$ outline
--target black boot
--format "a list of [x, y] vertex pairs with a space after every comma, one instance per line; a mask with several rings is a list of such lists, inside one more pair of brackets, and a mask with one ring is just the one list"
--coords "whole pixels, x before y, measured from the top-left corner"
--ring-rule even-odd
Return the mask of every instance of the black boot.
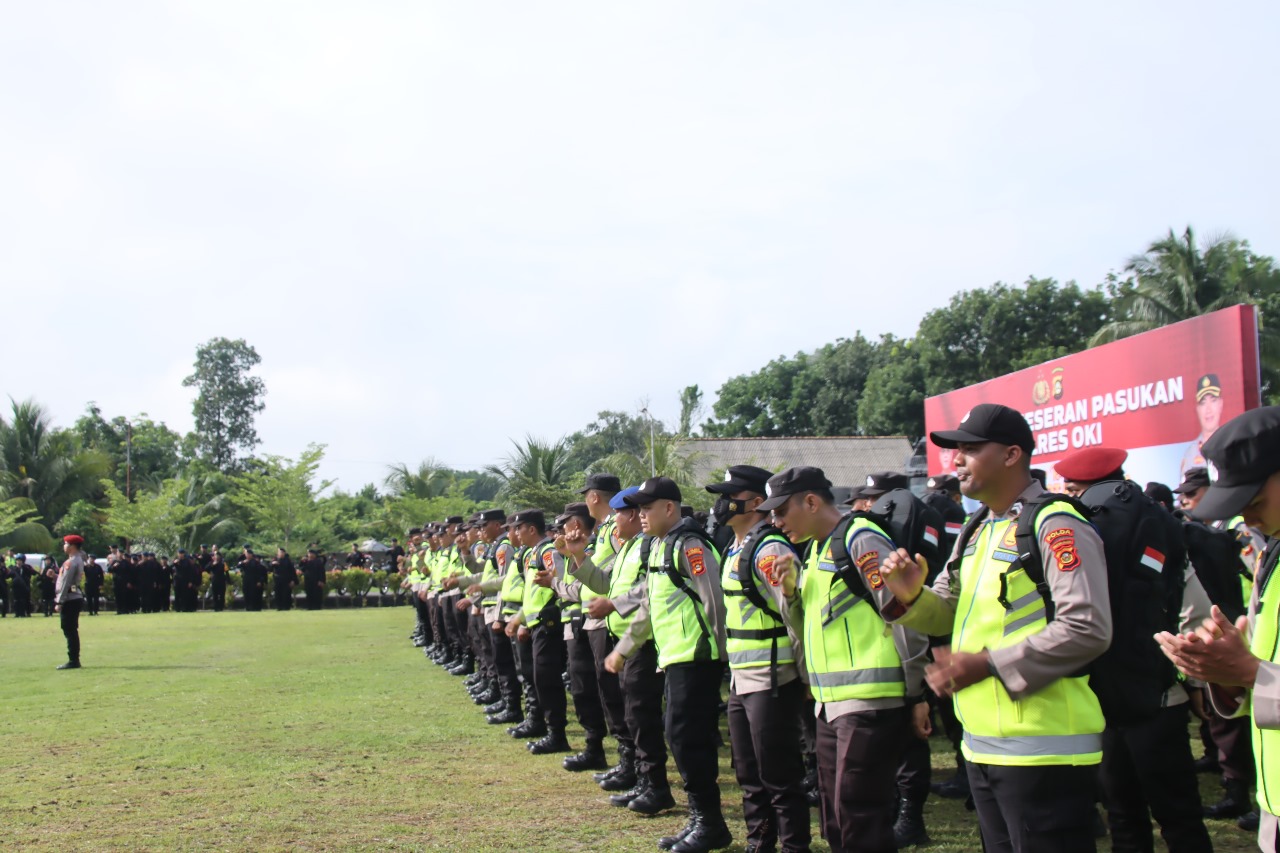
[[896, 847], [901, 848], [930, 843], [923, 817], [924, 801], [904, 797], [900, 799], [897, 819], [893, 828]]
[[1256, 809], [1251, 811], [1237, 819], [1236, 823], [1237, 827], [1251, 833], [1257, 833], [1260, 825], [1260, 814]]
[[527, 743], [528, 750], [535, 755], [553, 754], [571, 751], [571, 747], [565, 735], [563, 727], [548, 731], [541, 739]]
[[1225, 792], [1223, 799], [1216, 804], [1205, 807], [1204, 814], [1205, 818], [1222, 819], [1232, 819], [1240, 817], [1252, 810], [1252, 805], [1249, 795], [1248, 783], [1243, 780], [1224, 780], [1223, 785]]
[[724, 820], [721, 808], [718, 788], [705, 794], [690, 795], [691, 809], [697, 812], [698, 818], [691, 831], [671, 848], [672, 853], [703, 853], [728, 847], [733, 843], [733, 837]]
[[501, 714], [507, 710], [507, 700], [499, 698], [500, 699], [483, 707], [483, 711], [486, 715]]
[[955, 774], [952, 778], [941, 782], [931, 783], [931, 790], [937, 795], [949, 799], [965, 799], [969, 796], [970, 788], [963, 757], [957, 753], [957, 766]]
[[584, 750], [572, 756], [567, 757], [563, 762], [564, 769], [573, 772], [578, 772], [590, 770], [602, 770], [608, 767], [606, 756], [601, 741], [588, 741]]
[[610, 796], [610, 803], [615, 806], [624, 808], [628, 807], [630, 803], [646, 791], [649, 785], [647, 777], [641, 776], [637, 780], [634, 786], [630, 789]]
[[1207, 753], [1200, 758], [1195, 760], [1194, 767], [1196, 773], [1219, 773], [1221, 769], [1216, 755]]
[[669, 786], [665, 780], [660, 781], [650, 780], [642, 793], [627, 804], [627, 808], [638, 813], [653, 816], [676, 805]]
[[673, 835], [660, 838], [657, 843], [659, 849], [670, 850], [689, 835], [694, 832], [700, 818], [697, 808], [691, 799], [689, 813], [685, 826]]
[[607, 791], [624, 791], [631, 787], [636, 782], [635, 757], [634, 745], [629, 744], [619, 744], [619, 763], [599, 781], [601, 789]]
[[507, 707], [500, 711], [489, 715], [486, 718], [487, 723], [491, 725], [498, 725], [516, 723], [521, 723], [523, 718], [518, 705], [511, 707]]

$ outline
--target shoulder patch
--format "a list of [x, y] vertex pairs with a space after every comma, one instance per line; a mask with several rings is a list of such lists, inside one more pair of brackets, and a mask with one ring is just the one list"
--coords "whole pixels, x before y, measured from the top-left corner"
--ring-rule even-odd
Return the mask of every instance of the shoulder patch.
[[880, 570], [880, 551], [867, 551], [855, 561], [855, 565], [863, 574], [869, 587], [874, 590], [878, 590], [884, 587], [884, 581]]
[[1016, 550], [1016, 532], [1017, 524], [1014, 523], [1009, 525], [1000, 543], [1000, 547], [1009, 550]]
[[1076, 546], [1074, 536], [1074, 531], [1066, 528], [1062, 528], [1048, 532], [1045, 538], [1056, 560], [1059, 570], [1063, 572], [1070, 572], [1077, 568], [1081, 563]]
[[767, 581], [769, 583], [774, 586], [778, 586], [781, 582], [775, 575], [775, 568], [777, 560], [777, 556], [772, 554], [757, 559], [757, 568]]
[[542, 557], [542, 562], [546, 569], [553, 570], [555, 566], [554, 555], [551, 550], [547, 550]]
[[685, 554], [694, 575], [700, 575], [705, 572], [704, 551], [702, 547], [698, 546], [694, 546], [686, 549]]
[[500, 549], [497, 553], [496, 560], [500, 570], [505, 568], [507, 561], [508, 553], [506, 549]]

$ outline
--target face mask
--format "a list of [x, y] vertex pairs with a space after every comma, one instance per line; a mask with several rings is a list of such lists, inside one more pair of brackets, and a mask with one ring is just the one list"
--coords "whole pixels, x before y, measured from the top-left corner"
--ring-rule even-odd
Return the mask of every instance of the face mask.
[[732, 517], [744, 514], [748, 511], [746, 501], [721, 497], [713, 504], [712, 514], [716, 522], [722, 525], [727, 523]]

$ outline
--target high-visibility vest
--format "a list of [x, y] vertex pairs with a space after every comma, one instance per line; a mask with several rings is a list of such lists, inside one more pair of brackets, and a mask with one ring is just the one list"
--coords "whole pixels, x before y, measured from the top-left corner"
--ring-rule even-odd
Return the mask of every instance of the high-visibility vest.
[[[1035, 693], [1015, 701], [998, 678], [990, 677], [959, 691], [954, 698], [956, 713], [965, 730], [961, 748], [967, 761], [1008, 766], [1055, 765], [1090, 765], [1101, 763], [1104, 716], [1086, 674], [1060, 678]], [[1009, 565], [1018, 559], [1015, 535], [1017, 519], [988, 520], [962, 555], [959, 567], [961, 590], [957, 603], [952, 639], [953, 651], [972, 653], [1010, 647], [1043, 630], [1048, 624], [1044, 597], [1021, 568], [1008, 573]], [[1039, 513], [1034, 532], [1038, 538], [1047, 519], [1062, 512], [1084, 521], [1075, 509], [1064, 503]], [[1000, 601], [1002, 595], [1011, 606], [1007, 609]]]
[[[609, 577], [608, 597], [612, 599], [625, 593], [637, 583], [645, 579], [647, 570], [647, 560], [650, 546], [644, 543], [653, 543], [652, 537], [641, 534], [634, 537], [623, 544], [614, 559], [613, 567]], [[625, 617], [615, 611], [606, 616], [606, 627], [615, 639], [622, 637], [634, 618], [634, 614]]]
[[[694, 535], [682, 525], [650, 549], [648, 565], [648, 594], [652, 634], [659, 654], [659, 667], [663, 668], [679, 663], [722, 660], [718, 641], [711, 633], [704, 604], [690, 586], [681, 571], [679, 553], [683, 549], [684, 541]], [[719, 558], [713, 546], [701, 538], [690, 548], [703, 548], [703, 557]]]
[[[588, 553], [591, 557], [594, 565], [604, 571], [610, 570], [613, 564], [619, 549], [619, 544], [616, 537], [616, 520], [611, 516], [597, 527], [592, 542], [588, 548]], [[581, 604], [585, 605], [591, 600], [602, 595], [591, 590], [585, 584], [580, 587]]]
[[[860, 699], [864, 700], [905, 697], [905, 673], [891, 631], [865, 593], [865, 588], [851, 590], [840, 576], [829, 538], [812, 546], [800, 581], [804, 618], [804, 649], [811, 690], [816, 700], [824, 703]], [[852, 555], [857, 536], [875, 536], [884, 542], [876, 559], [883, 559], [892, 548], [892, 541], [884, 531], [867, 518], [854, 518], [845, 533], [845, 544]], [[854, 566], [852, 571], [861, 572], [861, 567]]]
[[[536, 546], [530, 548], [524, 563], [525, 578], [523, 607], [524, 613], [524, 624], [531, 630], [540, 625], [543, 620], [543, 612], [551, 605], [560, 601], [553, 590], [536, 584], [533, 579], [535, 574], [545, 569], [554, 568], [554, 546], [550, 539], [545, 539]], [[558, 620], [558, 608], [555, 614]]]
[[[1280, 542], [1272, 541], [1262, 557], [1257, 574], [1257, 599], [1250, 643], [1251, 652], [1263, 661], [1280, 662], [1280, 585], [1272, 589], [1277, 562], [1280, 561]], [[1257, 777], [1257, 803], [1269, 813], [1275, 815], [1280, 808], [1280, 730], [1258, 728], [1255, 717], [1251, 716], [1251, 730]]]
[[524, 547], [516, 549], [507, 567], [499, 594], [499, 598], [502, 603], [502, 615], [505, 620], [515, 615], [521, 608], [523, 603], [525, 582], [523, 568], [525, 557], [529, 549]]
[[[505, 563], [500, 564], [498, 557], [499, 551], [506, 551], [510, 544], [508, 536], [504, 534], [489, 546], [483, 558], [483, 569], [481, 573], [481, 584], [501, 576], [506, 567]], [[482, 607], [491, 607], [496, 605], [498, 600], [498, 593], [484, 593], [481, 602]]]
[[[731, 670], [770, 667], [776, 670], [778, 665], [795, 663], [795, 656], [785, 625], [775, 607], [772, 598], [759, 592], [755, 573], [758, 551], [767, 544], [780, 543], [794, 553], [788, 540], [775, 530], [765, 527], [754, 532], [744, 541], [741, 549], [731, 549], [726, 556], [722, 570], [721, 584], [726, 604], [726, 647]], [[777, 558], [771, 554], [763, 560], [772, 561]], [[767, 572], [772, 566], [762, 566]]]

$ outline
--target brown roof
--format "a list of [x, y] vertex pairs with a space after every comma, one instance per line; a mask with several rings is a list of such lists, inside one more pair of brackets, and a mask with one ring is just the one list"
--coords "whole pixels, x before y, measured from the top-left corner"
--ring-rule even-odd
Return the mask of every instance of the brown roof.
[[868, 474], [884, 471], [906, 471], [913, 447], [905, 436], [841, 436], [834, 437], [697, 438], [683, 443], [683, 450], [695, 454], [695, 470], [699, 482], [710, 482], [712, 473], [736, 464], [751, 464], [775, 471], [798, 465], [821, 467], [836, 488], [863, 485]]

